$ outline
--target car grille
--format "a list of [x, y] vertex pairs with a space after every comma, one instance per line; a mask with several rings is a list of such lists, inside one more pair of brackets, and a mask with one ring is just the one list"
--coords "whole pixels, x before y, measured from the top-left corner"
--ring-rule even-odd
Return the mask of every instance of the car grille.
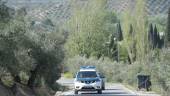
[[81, 83], [89, 84], [94, 83], [95, 83], [94, 79], [93, 81], [81, 81]]
[[82, 89], [96, 89], [93, 87], [82, 87]]

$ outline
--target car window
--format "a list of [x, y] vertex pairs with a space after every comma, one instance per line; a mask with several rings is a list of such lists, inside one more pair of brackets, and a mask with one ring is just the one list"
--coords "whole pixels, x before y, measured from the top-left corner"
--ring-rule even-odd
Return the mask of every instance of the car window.
[[95, 71], [81, 71], [83, 72], [78, 72], [77, 78], [93, 78], [97, 77], [97, 75]]

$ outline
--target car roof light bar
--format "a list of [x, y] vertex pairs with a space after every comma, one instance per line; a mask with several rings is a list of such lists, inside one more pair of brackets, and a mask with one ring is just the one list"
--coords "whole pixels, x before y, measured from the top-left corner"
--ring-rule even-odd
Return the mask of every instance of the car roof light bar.
[[81, 66], [80, 69], [96, 69], [96, 67], [94, 66]]

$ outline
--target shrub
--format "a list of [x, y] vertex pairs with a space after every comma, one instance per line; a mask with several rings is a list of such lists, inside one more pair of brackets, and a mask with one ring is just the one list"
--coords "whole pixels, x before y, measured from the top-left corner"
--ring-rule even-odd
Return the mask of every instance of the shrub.
[[14, 79], [11, 75], [10, 73], [5, 73], [1, 78], [2, 83], [6, 86], [8, 87], [12, 87], [14, 84]]
[[[124, 82], [129, 83], [127, 84], [135, 86], [137, 84], [137, 80], [136, 76], [139, 74], [149, 75], [151, 76], [152, 88], [154, 90], [159, 92], [163, 94], [163, 96], [168, 96], [168, 95], [170, 91], [170, 83], [169, 85], [170, 78], [170, 74], [169, 76], [170, 70], [170, 50], [168, 49], [164, 49], [160, 50], [155, 50], [149, 53], [145, 58], [146, 58], [145, 61], [136, 62], [131, 65], [128, 65], [128, 70], [124, 75]], [[122, 70], [122, 69], [123, 68], [119, 69]]]
[[121, 76], [119, 75], [120, 71], [119, 67], [120, 68], [123, 68], [123, 64], [119, 64], [115, 62], [111, 62], [113, 61], [107, 58], [95, 59], [97, 58], [91, 58], [87, 59], [86, 57], [76, 56], [72, 58], [71, 58], [66, 61], [66, 65], [69, 69], [69, 71], [73, 74], [74, 74], [79, 70], [80, 66], [89, 65], [91, 65], [96, 66], [97, 70], [105, 75], [108, 81], [120, 81], [121, 77], [120, 79]]
[[64, 77], [67, 78], [72, 78], [73, 76], [73, 74], [69, 72], [65, 72], [67, 73], [64, 73]]
[[20, 79], [21, 79], [21, 83], [26, 85], [29, 79], [28, 73], [27, 75], [25, 72], [21, 71], [19, 75]]

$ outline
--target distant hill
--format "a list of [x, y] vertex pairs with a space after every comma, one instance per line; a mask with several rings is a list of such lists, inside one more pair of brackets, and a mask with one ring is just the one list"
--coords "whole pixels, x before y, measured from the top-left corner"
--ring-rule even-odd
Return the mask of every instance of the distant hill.
[[[169, 7], [170, 9], [170, 0], [145, 0], [146, 2], [146, 10], [149, 15], [162, 14], [167, 14], [168, 10]], [[135, 1], [137, 0], [108, 0], [108, 5], [106, 5], [110, 8], [108, 9], [113, 9], [117, 11], [115, 12], [119, 12], [117, 13], [124, 11], [128, 8], [133, 9], [135, 5]]]
[[7, 4], [8, 6], [16, 8], [17, 7], [35, 7], [39, 6], [43, 4], [46, 4], [50, 2], [56, 2], [61, 0], [7, 0]]
[[[32, 18], [43, 19], [44, 17], [48, 17], [51, 18], [55, 20], [63, 21], [67, 20], [72, 14], [71, 3], [72, 0], [8, 0], [8, 6], [16, 8], [21, 7], [27, 7], [29, 10], [29, 16], [34, 17]], [[170, 0], [146, 0], [146, 10], [149, 15], [162, 14], [166, 14], [170, 5]], [[107, 4], [106, 7], [110, 10], [114, 10], [118, 13], [120, 13], [126, 10], [127, 8], [134, 9], [135, 3], [136, 0], [107, 0]], [[77, 0], [78, 4], [82, 4], [82, 8], [84, 3], [88, 1], [89, 0]]]

